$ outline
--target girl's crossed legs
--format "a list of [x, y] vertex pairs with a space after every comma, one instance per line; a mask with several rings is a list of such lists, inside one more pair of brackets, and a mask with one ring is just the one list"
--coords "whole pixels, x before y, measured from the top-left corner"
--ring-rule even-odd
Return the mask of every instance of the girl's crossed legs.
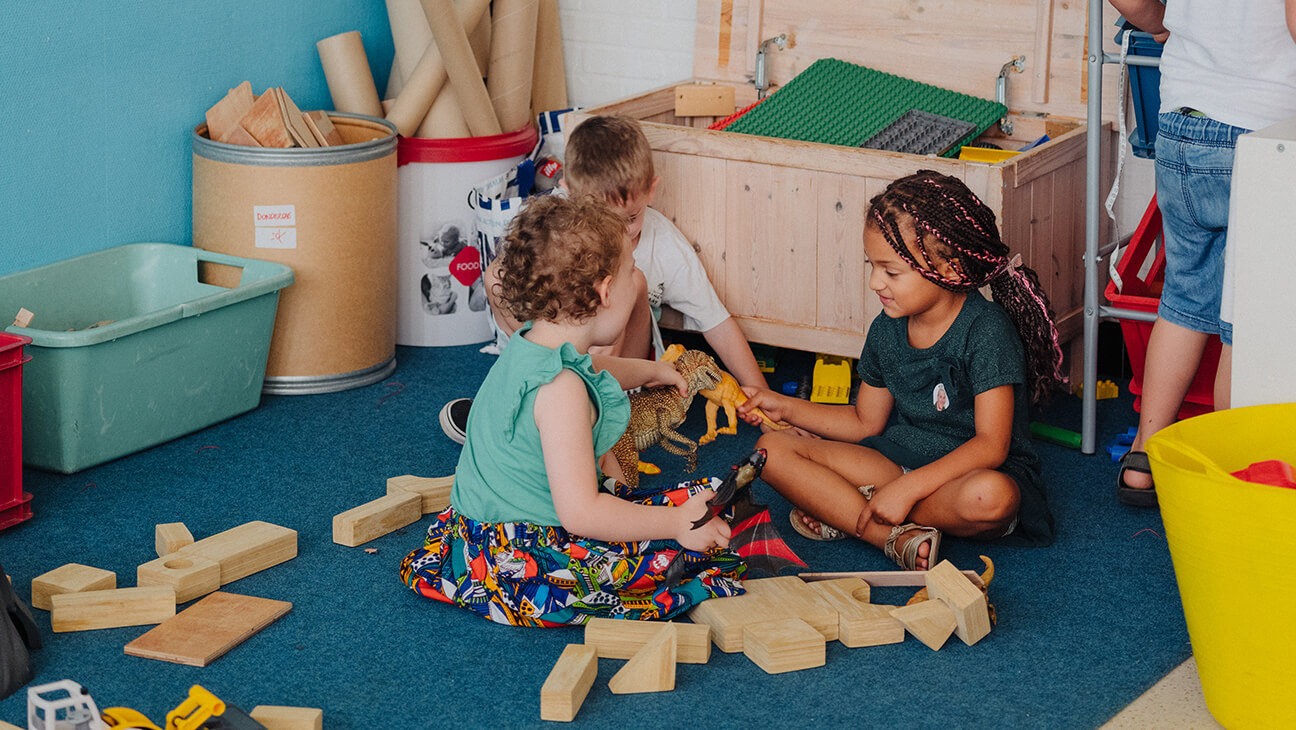
[[[876, 450], [856, 444], [802, 437], [784, 432], [770, 432], [762, 436], [756, 447], [767, 449], [768, 457], [762, 478], [806, 514], [807, 526], [816, 530], [820, 520], [849, 535], [854, 535], [860, 515], [868, 506], [859, 486], [874, 484], [879, 494], [905, 471]], [[987, 469], [979, 469], [951, 481], [915, 504], [906, 519], [917, 524], [933, 527], [959, 537], [988, 540], [1004, 536], [1017, 514], [1021, 496], [1017, 484], [1004, 473]], [[881, 549], [885, 544], [893, 526], [869, 520], [861, 539]], [[895, 548], [899, 552], [907, 542], [921, 536], [917, 529], [899, 535]], [[918, 569], [925, 569], [929, 547], [923, 543], [918, 550]]]

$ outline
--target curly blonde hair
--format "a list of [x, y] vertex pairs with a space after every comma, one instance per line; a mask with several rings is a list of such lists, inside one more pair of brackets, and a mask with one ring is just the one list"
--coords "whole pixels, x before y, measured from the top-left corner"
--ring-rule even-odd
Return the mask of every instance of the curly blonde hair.
[[595, 313], [601, 301], [594, 285], [616, 272], [625, 252], [626, 225], [624, 218], [604, 201], [589, 195], [568, 198], [549, 194], [529, 201], [511, 222], [498, 262], [499, 278], [493, 292], [505, 308], [519, 321], [583, 321]]
[[575, 194], [588, 194], [603, 198], [618, 206], [651, 190], [655, 172], [650, 145], [638, 122], [628, 116], [592, 116], [567, 134], [565, 146], [564, 178], [569, 189]]

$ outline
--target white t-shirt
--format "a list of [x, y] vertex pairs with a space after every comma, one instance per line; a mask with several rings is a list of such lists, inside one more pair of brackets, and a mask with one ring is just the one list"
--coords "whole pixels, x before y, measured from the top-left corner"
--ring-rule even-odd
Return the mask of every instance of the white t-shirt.
[[642, 232], [634, 253], [636, 266], [644, 273], [647, 281], [648, 296], [653, 315], [653, 338], [654, 354], [659, 358], [664, 352], [662, 336], [658, 324], [663, 303], [682, 313], [686, 328], [705, 332], [717, 326], [730, 316], [715, 291], [696, 252], [690, 243], [668, 218], [652, 208], [645, 208]]
[[1161, 56], [1160, 83], [1161, 112], [1170, 111], [1187, 106], [1229, 125], [1254, 130], [1296, 116], [1296, 46], [1286, 24], [1284, 0], [1237, 0], [1228, 3], [1215, 0], [1172, 0], [1166, 4], [1163, 26], [1171, 32]]

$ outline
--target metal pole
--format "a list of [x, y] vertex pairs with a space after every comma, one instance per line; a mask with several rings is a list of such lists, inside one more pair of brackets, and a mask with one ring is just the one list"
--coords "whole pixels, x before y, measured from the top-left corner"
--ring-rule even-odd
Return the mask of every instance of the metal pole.
[[1089, 0], [1087, 67], [1088, 71], [1085, 229], [1084, 283], [1083, 378], [1081, 449], [1082, 454], [1094, 454], [1096, 450], [1096, 399], [1098, 324], [1098, 285], [1097, 266], [1100, 220], [1100, 165], [1102, 146], [1101, 124], [1103, 55], [1102, 46], [1102, 30], [1103, 0]]

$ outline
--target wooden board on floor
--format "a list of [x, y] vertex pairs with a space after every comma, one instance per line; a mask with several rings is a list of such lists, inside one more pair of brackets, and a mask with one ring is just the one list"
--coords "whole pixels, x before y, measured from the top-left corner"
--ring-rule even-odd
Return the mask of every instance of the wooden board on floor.
[[287, 613], [293, 607], [290, 602], [241, 595], [218, 591], [213, 593], [126, 645], [124, 652], [128, 655], [202, 667], [210, 663]]

